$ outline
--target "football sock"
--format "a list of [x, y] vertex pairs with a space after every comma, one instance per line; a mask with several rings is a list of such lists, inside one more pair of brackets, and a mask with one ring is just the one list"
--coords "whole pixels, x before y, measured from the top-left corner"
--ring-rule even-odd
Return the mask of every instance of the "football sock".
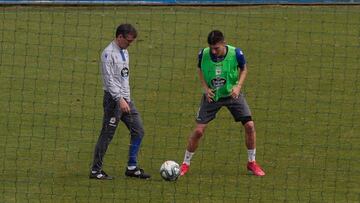
[[187, 163], [185, 164], [190, 165], [190, 161], [194, 153], [195, 152], [190, 152], [187, 150], [186, 150], [183, 163]]
[[136, 169], [136, 166], [128, 166], [128, 168], [127, 166], [128, 170], [132, 170]]
[[255, 161], [256, 149], [248, 149], [248, 161], [251, 162]]
[[141, 140], [142, 142], [142, 137], [140, 136], [131, 136], [130, 144], [129, 149], [128, 166], [135, 166], [136, 168], [137, 162], [137, 158], [138, 152], [140, 148]]

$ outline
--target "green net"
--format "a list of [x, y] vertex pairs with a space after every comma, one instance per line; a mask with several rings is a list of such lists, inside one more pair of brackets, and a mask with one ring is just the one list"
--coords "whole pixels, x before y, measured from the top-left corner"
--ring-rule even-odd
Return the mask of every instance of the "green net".
[[[171, 7], [129, 6], [89, 7], [1, 6], [0, 11], [0, 129], [0, 202], [360, 202], [360, 196], [360, 124], [360, 6], [305, 6]], [[164, 182], [159, 174], [160, 165], [166, 160], [174, 160], [181, 164], [185, 151], [187, 138], [195, 125], [194, 121], [201, 99], [201, 86], [196, 75], [198, 51], [207, 45], [206, 36], [213, 29], [222, 29], [229, 44], [243, 49], [249, 70], [244, 90], [255, 121], [257, 133], [257, 160], [268, 174], [264, 177], [248, 176], [246, 170], [247, 154], [244, 142], [244, 131], [241, 124], [234, 122], [230, 113], [224, 107], [209, 125], [192, 161], [190, 172], [175, 182]], [[142, 117], [145, 129], [145, 135], [139, 156], [139, 165], [154, 176], [148, 181], [125, 178], [124, 173], [127, 160], [129, 134], [124, 124], [120, 125], [105, 157], [104, 169], [117, 179], [104, 182], [88, 179], [93, 150], [101, 128], [103, 93], [99, 65], [100, 53], [113, 38], [116, 27], [125, 22], [133, 24], [139, 32], [138, 38], [129, 48], [131, 72], [130, 76], [132, 97]]]

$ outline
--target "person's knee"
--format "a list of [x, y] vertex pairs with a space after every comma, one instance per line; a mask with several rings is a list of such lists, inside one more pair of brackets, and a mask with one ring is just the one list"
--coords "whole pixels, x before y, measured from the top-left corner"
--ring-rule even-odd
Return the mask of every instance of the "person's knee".
[[194, 133], [195, 134], [193, 134], [195, 139], [200, 139], [204, 134], [205, 128], [201, 127], [197, 127], [196, 129], [195, 127]]
[[137, 135], [142, 139], [143, 138], [145, 134], [144, 129], [143, 127], [139, 127], [139, 129], [137, 131]]
[[110, 143], [114, 136], [116, 129], [116, 127], [104, 125], [101, 131], [101, 133], [99, 139], [103, 143]]
[[145, 133], [143, 127], [139, 126], [137, 127], [135, 128], [137, 129], [131, 129], [130, 132], [131, 137], [136, 137], [142, 139], [144, 137]]
[[255, 131], [255, 125], [253, 121], [249, 121], [243, 125], [245, 126], [244, 127], [247, 134], [253, 134]]
[[103, 129], [102, 134], [105, 134], [107, 137], [112, 138], [114, 136], [116, 129], [116, 127], [111, 126], [107, 126]]

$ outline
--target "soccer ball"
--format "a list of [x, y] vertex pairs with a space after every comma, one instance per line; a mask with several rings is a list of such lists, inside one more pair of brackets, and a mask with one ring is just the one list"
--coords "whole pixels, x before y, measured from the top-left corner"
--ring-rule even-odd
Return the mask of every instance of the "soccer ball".
[[176, 181], [180, 174], [180, 168], [178, 164], [174, 161], [168, 160], [163, 163], [160, 168], [160, 174], [163, 179], [167, 181]]

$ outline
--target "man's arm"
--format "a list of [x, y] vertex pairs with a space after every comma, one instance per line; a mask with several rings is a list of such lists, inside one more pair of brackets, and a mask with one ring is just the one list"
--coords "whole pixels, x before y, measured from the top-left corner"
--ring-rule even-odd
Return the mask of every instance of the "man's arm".
[[122, 96], [121, 95], [120, 91], [120, 87], [114, 84], [114, 71], [113, 73], [114, 67], [114, 63], [112, 59], [111, 60], [111, 55], [107, 53], [106, 53], [102, 56], [101, 60], [102, 64], [102, 73], [104, 84], [114, 100], [118, 102], [120, 109], [123, 112], [130, 112], [130, 110], [129, 106]]
[[241, 88], [244, 83], [245, 80], [247, 76], [248, 71], [247, 66], [245, 63], [244, 66], [241, 70], [241, 68], [239, 68], [239, 78], [237, 86], [239, 86]]
[[121, 97], [120, 92], [120, 88], [114, 84], [114, 74], [113, 69], [114, 63], [111, 58], [111, 55], [107, 53], [105, 53], [101, 58], [101, 68], [104, 85], [106, 90], [110, 93], [114, 100], [118, 101], [120, 98]]
[[233, 87], [231, 95], [233, 98], [237, 98], [239, 95], [241, 91], [241, 89], [243, 85], [247, 75], [247, 65], [245, 64], [244, 63], [243, 68], [239, 68], [239, 75], [237, 85]]
[[202, 71], [199, 67], [198, 69], [198, 73], [199, 79], [206, 95], [208, 102], [214, 101], [212, 99], [215, 95], [212, 89], [210, 88], [209, 88], [204, 79]]
[[234, 98], [238, 98], [239, 94], [240, 96], [241, 89], [243, 85], [247, 75], [247, 67], [245, 57], [241, 49], [240, 48], [236, 48], [235, 50], [237, 62], [238, 62], [239, 74], [238, 78], [237, 85], [233, 87], [231, 95]]
[[208, 102], [214, 101], [212, 99], [215, 95], [212, 89], [208, 87], [208, 86], [205, 81], [204, 78], [201, 68], [201, 64], [203, 52], [204, 49], [202, 49], [198, 54], [198, 68], [197, 68], [199, 79], [204, 90], [204, 92], [207, 98]]

